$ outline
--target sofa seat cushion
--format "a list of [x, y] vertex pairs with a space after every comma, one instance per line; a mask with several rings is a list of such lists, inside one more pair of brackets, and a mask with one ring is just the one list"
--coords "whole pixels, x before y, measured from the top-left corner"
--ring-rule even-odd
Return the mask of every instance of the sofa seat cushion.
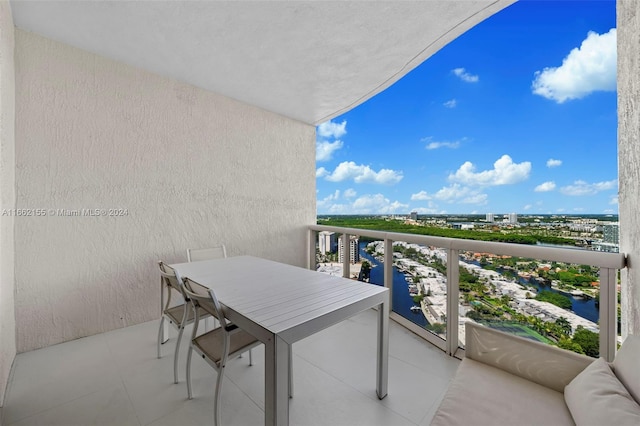
[[431, 423], [436, 426], [471, 425], [483, 426], [542, 425], [575, 425], [565, 402], [563, 393], [550, 389], [480, 362], [465, 357], [461, 363], [457, 372], [449, 387], [447, 392]]

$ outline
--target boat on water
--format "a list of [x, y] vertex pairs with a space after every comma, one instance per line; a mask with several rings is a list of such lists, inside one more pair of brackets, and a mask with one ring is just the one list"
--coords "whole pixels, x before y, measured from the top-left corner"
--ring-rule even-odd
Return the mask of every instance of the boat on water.
[[416, 312], [421, 310], [421, 308], [417, 306], [411, 306], [410, 309], [411, 311]]

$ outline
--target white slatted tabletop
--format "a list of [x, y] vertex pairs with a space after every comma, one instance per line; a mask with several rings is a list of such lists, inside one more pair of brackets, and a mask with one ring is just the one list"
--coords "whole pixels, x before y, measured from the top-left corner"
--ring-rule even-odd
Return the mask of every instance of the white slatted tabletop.
[[265, 344], [265, 425], [287, 425], [289, 420], [288, 403], [288, 376], [277, 372], [288, 371], [290, 345], [297, 341], [350, 317], [366, 309], [378, 306], [377, 391], [379, 399], [387, 395], [388, 357], [388, 325], [389, 291], [383, 287], [320, 273], [302, 268], [250, 256], [240, 256], [228, 258], [171, 265], [180, 277], [189, 279], [214, 290], [229, 320], [253, 335]]

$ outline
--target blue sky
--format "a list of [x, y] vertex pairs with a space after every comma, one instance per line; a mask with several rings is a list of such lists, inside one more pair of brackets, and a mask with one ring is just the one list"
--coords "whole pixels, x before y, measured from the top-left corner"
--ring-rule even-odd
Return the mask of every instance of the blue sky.
[[615, 0], [599, 1], [577, 1], [532, 0], [518, 2], [476, 26], [446, 46], [385, 91], [350, 111], [318, 126], [316, 144], [317, 214], [402, 214], [415, 210], [423, 214], [482, 214], [486, 213], [553, 214], [617, 214], [617, 144]]

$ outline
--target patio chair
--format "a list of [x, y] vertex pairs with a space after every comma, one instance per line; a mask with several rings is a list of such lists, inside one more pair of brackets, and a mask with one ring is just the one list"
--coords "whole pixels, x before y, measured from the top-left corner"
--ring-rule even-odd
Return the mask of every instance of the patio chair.
[[[173, 269], [160, 260], [159, 265], [161, 277], [161, 292], [163, 295], [166, 290], [167, 296], [166, 301], [162, 308], [162, 314], [158, 333], [157, 352], [157, 357], [161, 359], [161, 345], [167, 342], [162, 342], [164, 321], [167, 320], [178, 331], [178, 335], [174, 352], [174, 383], [178, 383], [178, 366], [179, 350], [184, 328], [189, 324], [193, 323], [195, 315], [189, 304], [184, 292], [184, 287], [180, 278]], [[171, 300], [173, 292], [176, 292], [183, 298], [184, 302], [171, 307]], [[202, 317], [209, 316], [208, 311], [201, 311]]]
[[[225, 318], [218, 300], [213, 290], [206, 288], [195, 282], [184, 278], [184, 291], [192, 306], [192, 311], [196, 312], [191, 341], [187, 357], [187, 382], [188, 398], [192, 400], [191, 371], [191, 362], [193, 351], [197, 352], [206, 362], [218, 372], [214, 400], [214, 422], [216, 426], [220, 425], [220, 405], [221, 391], [225, 368], [228, 361], [238, 357], [244, 352], [262, 343], [251, 335], [230, 322]], [[219, 318], [220, 326], [199, 336], [197, 334], [199, 322], [203, 310], [207, 310], [212, 306], [215, 312], [207, 312]]]
[[[204, 260], [209, 260], [223, 258], [227, 258], [226, 246], [223, 244], [207, 248], [200, 248], [196, 249], [190, 248], [187, 249], [187, 258], [188, 262], [192, 262]], [[214, 312], [214, 309], [210, 307], [208, 311], [213, 314], [213, 327], [216, 327], [216, 317]], [[249, 364], [253, 366], [252, 356], [252, 352], [250, 349], [249, 354]]]
[[188, 262], [198, 261], [203, 260], [208, 260], [222, 258], [226, 258], [227, 256], [226, 249], [225, 245], [221, 245], [208, 248], [190, 249], [192, 248], [187, 249], [187, 258]]

